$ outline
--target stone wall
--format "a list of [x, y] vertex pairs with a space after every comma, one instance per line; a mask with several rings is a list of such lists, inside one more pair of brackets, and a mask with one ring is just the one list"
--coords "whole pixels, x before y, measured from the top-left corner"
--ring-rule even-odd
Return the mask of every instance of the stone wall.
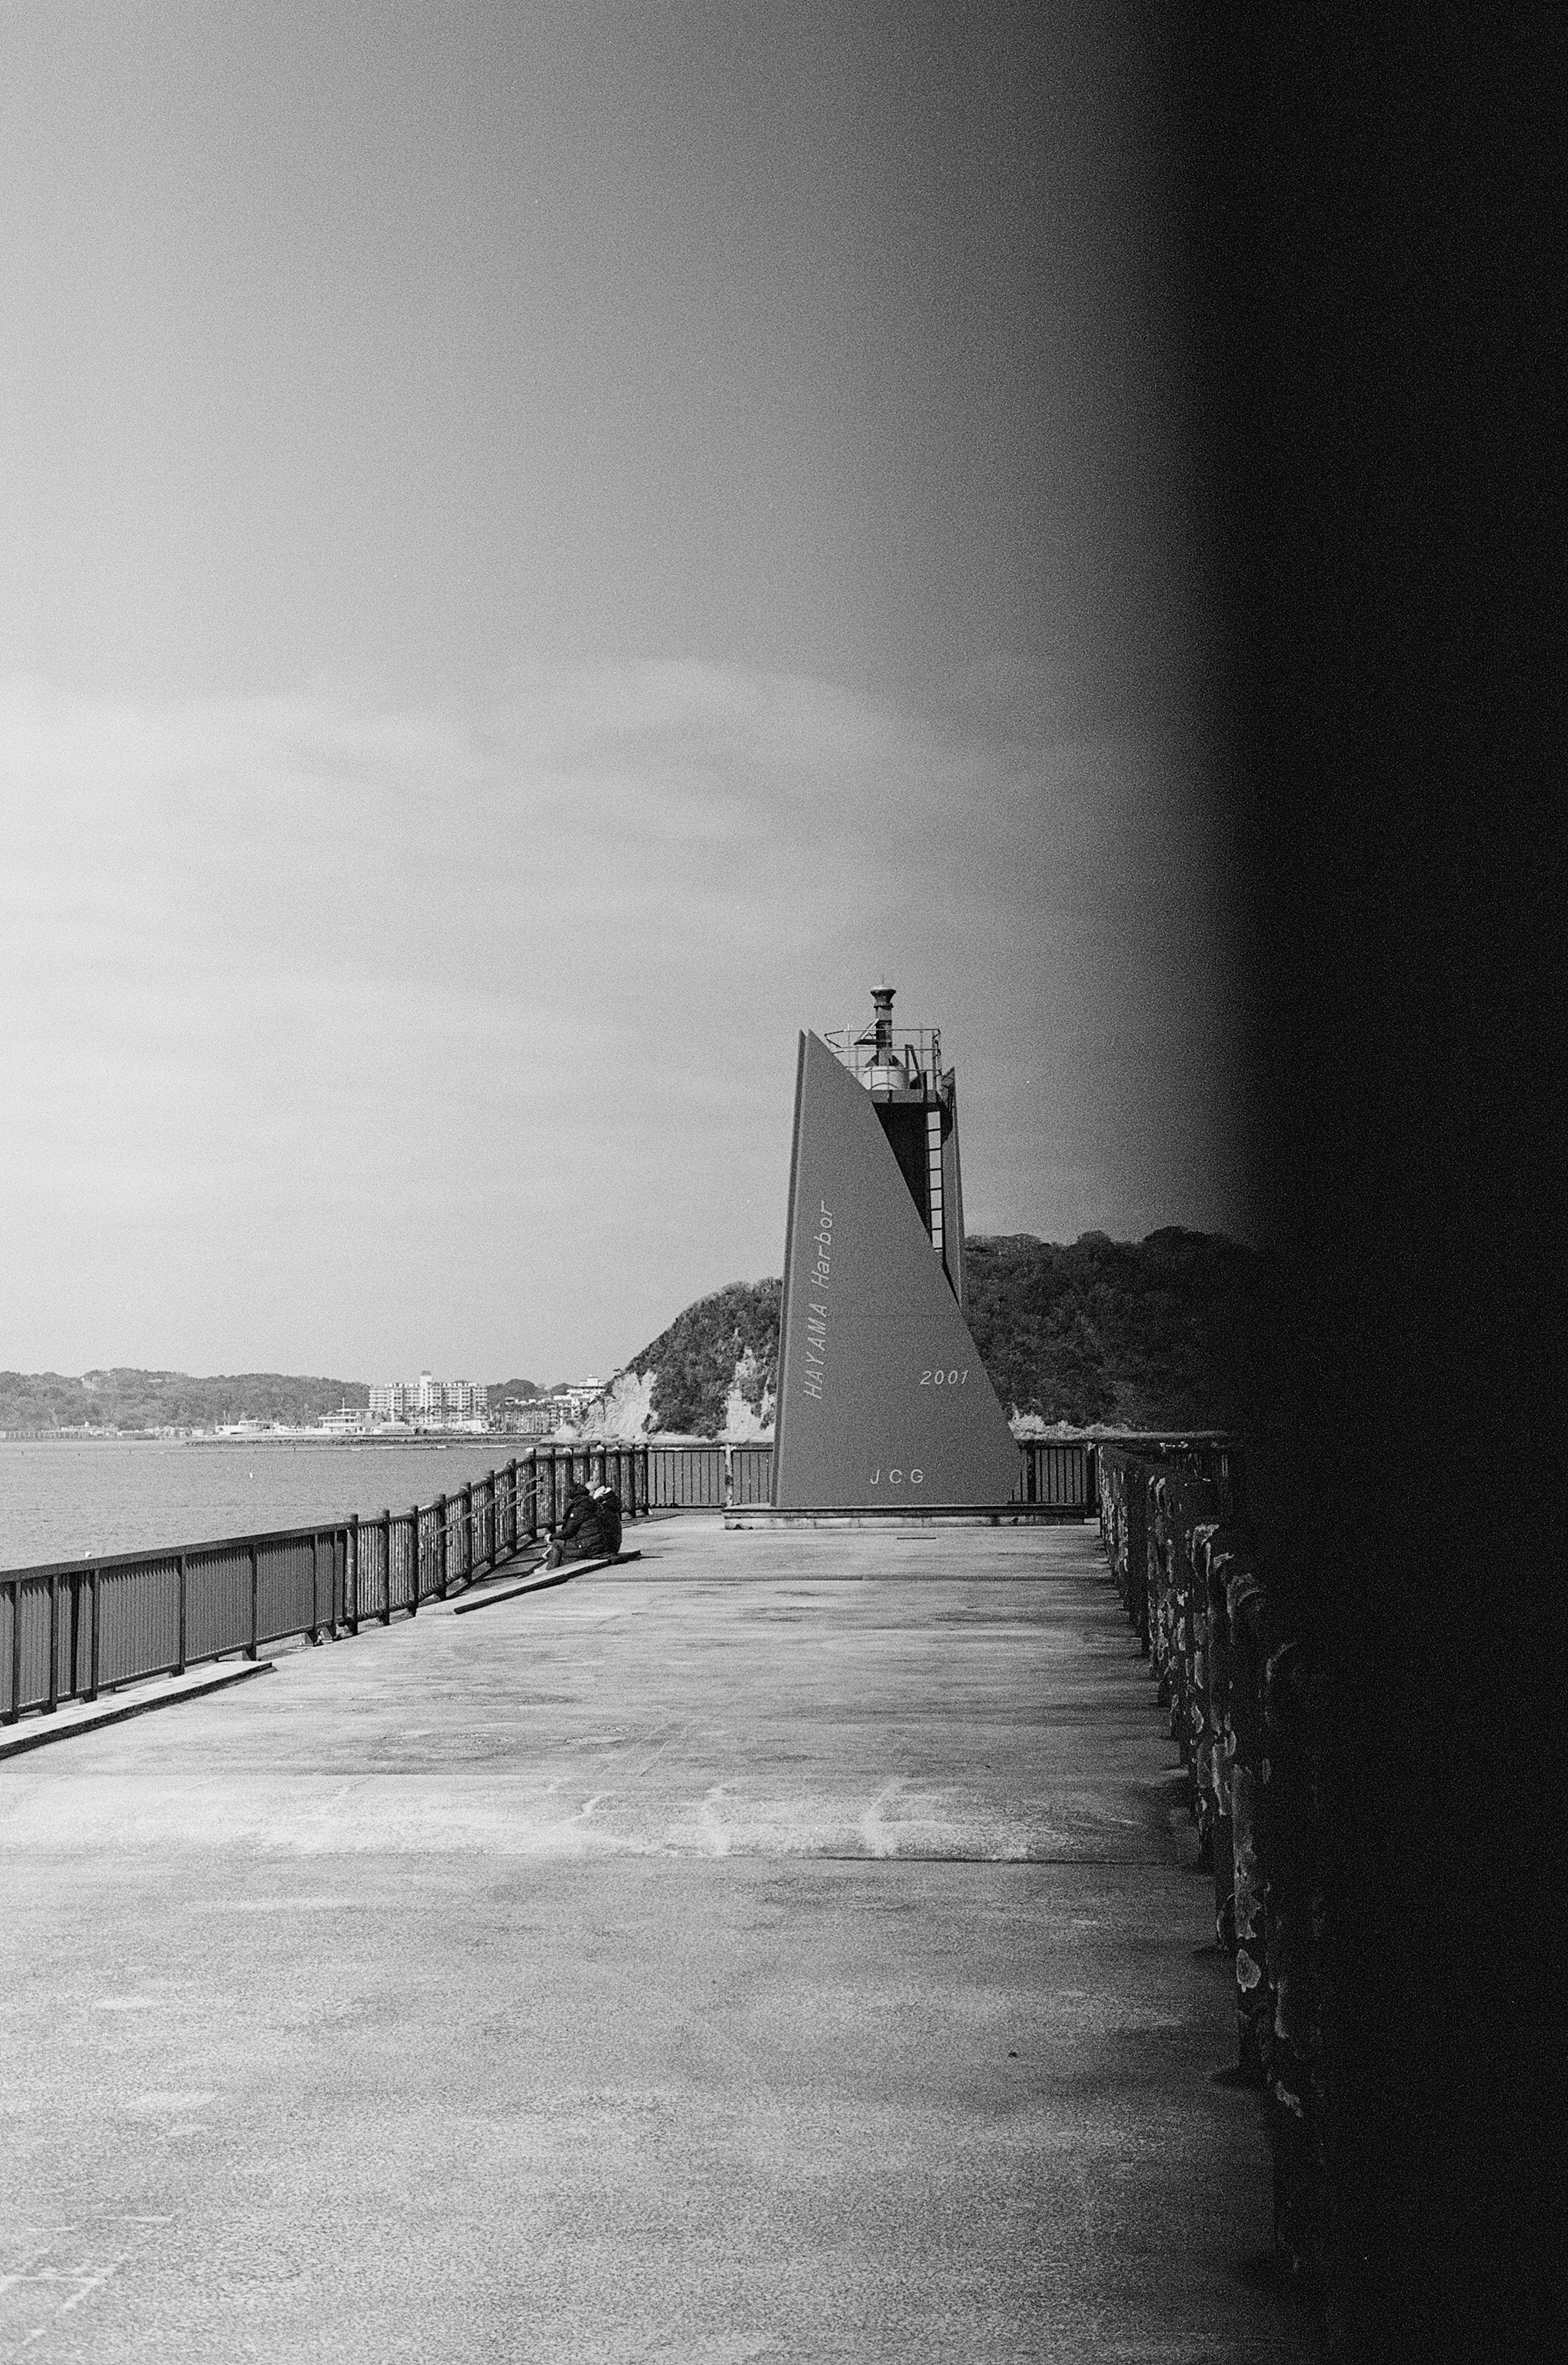
[[1271, 2154], [1276, 2249], [1291, 2273], [1321, 2287], [1327, 2265], [1331, 2102], [1325, 2068], [1325, 1859], [1321, 1809], [1323, 1699], [1303, 1641], [1285, 1631], [1243, 1524], [1239, 1460], [1215, 1448], [1176, 1448], [1158, 1458], [1107, 1444], [1095, 1456], [1101, 1532], [1122, 1605], [1147, 1656], [1155, 1698], [1182, 1756], [1202, 1867], [1212, 1878], [1216, 1937], [1234, 1960], [1237, 2047], [1233, 2079], [1260, 2091]]

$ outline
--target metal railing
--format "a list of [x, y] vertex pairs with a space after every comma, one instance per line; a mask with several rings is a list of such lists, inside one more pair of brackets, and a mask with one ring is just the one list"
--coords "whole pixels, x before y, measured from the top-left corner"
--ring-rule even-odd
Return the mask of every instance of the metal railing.
[[[11, 1722], [27, 1710], [52, 1711], [63, 1701], [239, 1653], [253, 1658], [262, 1646], [307, 1633], [315, 1640], [408, 1613], [502, 1562], [562, 1518], [573, 1483], [613, 1485], [630, 1519], [654, 1510], [766, 1508], [771, 1496], [772, 1444], [540, 1446], [431, 1504], [319, 1525], [0, 1573], [0, 1721]], [[1099, 1445], [1092, 1440], [1023, 1440], [1012, 1503], [1039, 1517], [1070, 1519], [1093, 1516]], [[1164, 1456], [1218, 1485], [1227, 1517], [1236, 1485], [1234, 1447], [1223, 1440], [1185, 1438], [1159, 1441]]]
[[838, 1059], [864, 1083], [877, 1071], [887, 1072], [894, 1063], [904, 1070], [915, 1087], [935, 1092], [942, 1077], [940, 1029], [896, 1026], [879, 1044], [875, 1024], [867, 1027], [825, 1030], [822, 1038]]
[[303, 1634], [318, 1640], [405, 1613], [499, 1564], [562, 1518], [574, 1482], [615, 1485], [627, 1518], [644, 1517], [651, 1507], [647, 1447], [596, 1445], [575, 1450], [541, 1448], [430, 1504], [330, 1523], [0, 1572], [0, 1722], [13, 1723], [28, 1709], [50, 1713], [69, 1698], [95, 1699], [103, 1690], [239, 1653], [254, 1660], [261, 1647]]
[[[771, 1444], [695, 1443], [648, 1447], [651, 1502], [655, 1508], [694, 1509], [766, 1508], [770, 1500], [773, 1452]], [[1013, 1503], [1067, 1519], [1093, 1517], [1095, 1506], [1092, 1440], [1028, 1440], [1019, 1442], [1019, 1474], [1010, 1499]]]
[[[722, 1508], [725, 1507], [730, 1452], [722, 1443], [648, 1447], [651, 1508]], [[770, 1466], [772, 1449], [767, 1449]]]
[[1020, 1476], [1013, 1499], [1025, 1504], [1060, 1511], [1064, 1516], [1085, 1518], [1092, 1508], [1092, 1449], [1083, 1440], [1020, 1440]]

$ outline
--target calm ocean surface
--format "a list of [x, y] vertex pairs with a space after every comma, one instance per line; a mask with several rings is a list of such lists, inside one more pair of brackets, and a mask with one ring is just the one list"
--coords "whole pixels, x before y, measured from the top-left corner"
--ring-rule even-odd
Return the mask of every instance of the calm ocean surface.
[[352, 1446], [308, 1443], [187, 1443], [156, 1440], [0, 1441], [0, 1567], [8, 1569], [101, 1552], [140, 1550], [325, 1521], [424, 1504], [505, 1464], [513, 1449], [509, 1440], [498, 1438], [457, 1443]]

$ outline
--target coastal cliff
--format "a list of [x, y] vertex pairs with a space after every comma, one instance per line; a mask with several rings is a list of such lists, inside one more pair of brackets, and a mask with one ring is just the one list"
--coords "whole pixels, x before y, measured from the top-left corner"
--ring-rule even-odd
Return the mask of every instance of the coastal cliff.
[[[1010, 1418], [1021, 1433], [1052, 1427], [1129, 1429], [1228, 1427], [1240, 1418], [1257, 1351], [1261, 1264], [1256, 1252], [1225, 1237], [1166, 1227], [1137, 1243], [1117, 1243], [1094, 1231], [1066, 1246], [1024, 1235], [971, 1238], [967, 1246], [969, 1326], [978, 1350]], [[628, 1362], [584, 1415], [583, 1433], [619, 1439], [661, 1433], [740, 1440], [771, 1436], [777, 1384], [780, 1282], [771, 1278], [725, 1286], [694, 1302]]]

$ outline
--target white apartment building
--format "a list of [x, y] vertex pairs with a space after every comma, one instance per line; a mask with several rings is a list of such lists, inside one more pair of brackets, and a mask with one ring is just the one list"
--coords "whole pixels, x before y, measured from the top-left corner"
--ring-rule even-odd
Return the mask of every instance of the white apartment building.
[[369, 1414], [372, 1420], [408, 1422], [423, 1426], [440, 1426], [482, 1422], [487, 1418], [487, 1386], [471, 1380], [438, 1381], [426, 1370], [415, 1380], [373, 1385], [369, 1391]]

